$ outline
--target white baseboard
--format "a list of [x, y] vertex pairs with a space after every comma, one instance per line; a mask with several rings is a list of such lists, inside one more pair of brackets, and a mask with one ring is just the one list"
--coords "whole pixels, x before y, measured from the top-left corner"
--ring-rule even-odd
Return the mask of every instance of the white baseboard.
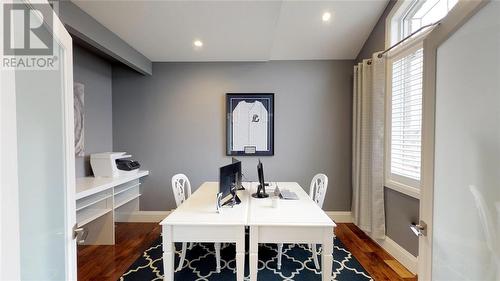
[[353, 222], [352, 213], [349, 211], [326, 211], [325, 213], [334, 221], [337, 223], [351, 223]]
[[[415, 275], [417, 273], [418, 263], [418, 258], [414, 256], [394, 241], [388, 237], [383, 240], [379, 240], [372, 237], [367, 233], [377, 244], [391, 255], [411, 272]], [[331, 212], [325, 212], [329, 217], [337, 223], [353, 223], [352, 213], [348, 211], [341, 212], [335, 211]]]
[[391, 255], [411, 272], [414, 274], [417, 274], [418, 266], [418, 258], [414, 256], [409, 252], [387, 236], [384, 240], [372, 239]]
[[120, 222], [158, 222], [162, 221], [165, 217], [167, 217], [170, 212], [171, 211], [135, 211], [131, 213], [122, 213], [116, 212], [115, 215], [115, 221]]

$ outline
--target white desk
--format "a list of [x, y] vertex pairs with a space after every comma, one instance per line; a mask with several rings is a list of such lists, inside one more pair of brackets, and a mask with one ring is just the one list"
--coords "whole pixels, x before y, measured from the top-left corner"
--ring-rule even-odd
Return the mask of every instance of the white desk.
[[174, 245], [175, 242], [223, 242], [236, 243], [236, 264], [237, 272], [236, 276], [238, 281], [243, 281], [244, 275], [245, 251], [245, 227], [247, 220], [249, 201], [247, 192], [241, 191], [237, 193], [242, 202], [238, 205], [232, 208], [223, 208], [223, 212], [219, 215], [216, 211], [216, 195], [219, 189], [219, 184], [216, 182], [205, 182], [180, 206], [161, 222], [163, 238], [163, 258], [164, 280], [174, 281], [174, 256], [175, 252]]
[[115, 213], [126, 214], [139, 210], [140, 184], [139, 178], [149, 175], [149, 171], [138, 171], [138, 172], [113, 178], [95, 177], [85, 177], [76, 179], [76, 220], [78, 227], [85, 229], [88, 235], [83, 244], [88, 245], [111, 245], [115, 243], [114, 223], [119, 220]]
[[[251, 198], [248, 220], [248, 224], [250, 227], [250, 251], [249, 255], [250, 269], [250, 281], [257, 281], [258, 267], [258, 243], [290, 243], [313, 244], [322, 244], [322, 256], [321, 260], [322, 280], [326, 281], [331, 279], [333, 259], [332, 255], [333, 249], [334, 228], [336, 225], [316, 203], [310, 199], [309, 195], [302, 189], [298, 183], [290, 182], [277, 182], [280, 189], [287, 189], [294, 192], [298, 195], [299, 200], [280, 200], [278, 208], [272, 208], [272, 199], [268, 198], [262, 199]], [[257, 183], [253, 183], [250, 192], [255, 192], [257, 188]], [[276, 183], [271, 183], [271, 189], [274, 189]]]
[[246, 191], [237, 191], [242, 203], [232, 208], [223, 208], [222, 214], [217, 214], [215, 204], [218, 187], [218, 182], [206, 182], [198, 189], [177, 209], [161, 222], [163, 235], [163, 251], [164, 281], [174, 281], [174, 242], [231, 242], [236, 243], [237, 280], [242, 281], [244, 276], [245, 226], [250, 226], [250, 280], [257, 281], [258, 243], [292, 243], [323, 244], [322, 261], [323, 281], [330, 280], [332, 271], [333, 258], [332, 254], [335, 223], [311, 200], [306, 192], [296, 183], [278, 183], [280, 188], [294, 191], [298, 196], [300, 200], [280, 200], [279, 208], [272, 208], [272, 198], [260, 199], [251, 198], [250, 194], [256, 191], [257, 183], [243, 183]]

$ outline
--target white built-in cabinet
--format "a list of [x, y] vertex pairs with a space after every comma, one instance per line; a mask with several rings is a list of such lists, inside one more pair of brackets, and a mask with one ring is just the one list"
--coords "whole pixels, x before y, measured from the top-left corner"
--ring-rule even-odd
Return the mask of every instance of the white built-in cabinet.
[[85, 240], [79, 244], [86, 245], [111, 245], [115, 243], [115, 223], [139, 210], [139, 199], [141, 195], [140, 179], [148, 175], [149, 171], [139, 171], [136, 173], [128, 175], [123, 175], [114, 178], [92, 177], [77, 178], [76, 183], [76, 217], [77, 227], [85, 229], [86, 235]]

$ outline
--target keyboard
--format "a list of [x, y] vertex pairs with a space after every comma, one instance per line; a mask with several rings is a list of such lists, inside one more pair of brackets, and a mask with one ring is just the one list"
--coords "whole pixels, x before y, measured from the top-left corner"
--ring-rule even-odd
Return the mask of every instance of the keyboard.
[[287, 200], [297, 200], [299, 199], [296, 193], [285, 189], [284, 190], [280, 190], [278, 186], [276, 184], [276, 188], [274, 190], [274, 194], [278, 196], [279, 194], [280, 198]]
[[296, 193], [288, 190], [281, 190], [280, 193], [282, 199], [289, 200], [297, 200], [299, 199]]

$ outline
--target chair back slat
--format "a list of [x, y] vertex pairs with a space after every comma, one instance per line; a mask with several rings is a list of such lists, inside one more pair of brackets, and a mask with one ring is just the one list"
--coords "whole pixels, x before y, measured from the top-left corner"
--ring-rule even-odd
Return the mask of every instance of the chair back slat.
[[322, 208], [327, 190], [328, 184], [328, 177], [324, 174], [318, 174], [313, 177], [313, 178], [311, 182], [309, 195], [312, 200], [320, 207]]
[[182, 174], [177, 174], [172, 177], [172, 189], [176, 203], [176, 206], [179, 207], [191, 194], [191, 186], [189, 180], [186, 175]]

